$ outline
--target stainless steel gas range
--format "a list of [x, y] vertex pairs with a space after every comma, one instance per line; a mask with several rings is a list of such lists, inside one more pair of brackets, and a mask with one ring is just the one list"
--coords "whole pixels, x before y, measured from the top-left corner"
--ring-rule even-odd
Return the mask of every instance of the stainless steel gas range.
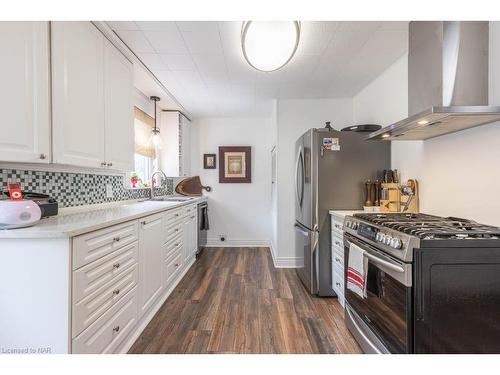
[[349, 329], [365, 352], [374, 353], [500, 353], [500, 228], [479, 224], [473, 221], [455, 218], [445, 218], [422, 214], [394, 214], [357, 214], [345, 217], [344, 226], [345, 260], [349, 260], [349, 249], [351, 242], [362, 248], [368, 264], [366, 283], [367, 287], [367, 298], [362, 298], [346, 288], [346, 321]]

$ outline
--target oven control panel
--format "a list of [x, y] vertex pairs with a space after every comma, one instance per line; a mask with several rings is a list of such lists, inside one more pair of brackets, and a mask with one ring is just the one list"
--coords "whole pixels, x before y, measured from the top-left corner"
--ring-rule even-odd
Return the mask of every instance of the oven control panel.
[[357, 234], [367, 239], [390, 247], [394, 249], [402, 249], [403, 245], [402, 239], [397, 236], [393, 234], [383, 232], [377, 227], [363, 222], [359, 222], [355, 220], [346, 220], [345, 224], [347, 228], [351, 229], [357, 232]]

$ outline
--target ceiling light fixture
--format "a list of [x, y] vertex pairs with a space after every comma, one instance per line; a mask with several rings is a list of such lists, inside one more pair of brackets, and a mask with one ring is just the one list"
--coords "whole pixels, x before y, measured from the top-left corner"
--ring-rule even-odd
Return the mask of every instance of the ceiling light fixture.
[[389, 138], [390, 136], [390, 134], [386, 133], [382, 135], [382, 138]]
[[271, 72], [279, 69], [285, 66], [292, 58], [297, 50], [300, 38], [300, 21], [247, 21], [242, 24], [241, 41], [243, 54], [246, 60], [251, 66], [257, 70], [265, 72]]
[[160, 135], [160, 131], [158, 127], [157, 126], [157, 102], [161, 99], [157, 96], [152, 96], [151, 95], [150, 100], [154, 101], [154, 126], [152, 130], [152, 133], [149, 140], [149, 144], [156, 148], [157, 149], [161, 149], [162, 147], [162, 143]]

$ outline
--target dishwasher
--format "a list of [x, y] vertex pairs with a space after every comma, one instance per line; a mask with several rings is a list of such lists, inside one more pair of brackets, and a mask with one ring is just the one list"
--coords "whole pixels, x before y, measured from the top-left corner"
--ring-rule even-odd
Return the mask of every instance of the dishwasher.
[[208, 202], [202, 202], [197, 205], [198, 211], [198, 249], [196, 254], [198, 255], [207, 244], [207, 231], [209, 230], [208, 209]]

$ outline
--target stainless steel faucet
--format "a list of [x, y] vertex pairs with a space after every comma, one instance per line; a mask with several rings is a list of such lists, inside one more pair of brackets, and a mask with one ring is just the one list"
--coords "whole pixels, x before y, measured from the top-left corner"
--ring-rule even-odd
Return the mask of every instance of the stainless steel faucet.
[[162, 178], [164, 178], [166, 181], [167, 177], [166, 175], [163, 171], [159, 170], [154, 172], [153, 173], [151, 177], [151, 194], [150, 199], [154, 198], [154, 179], [155, 175], [159, 174], [163, 177], [159, 180], [159, 187], [163, 186], [162, 185]]

